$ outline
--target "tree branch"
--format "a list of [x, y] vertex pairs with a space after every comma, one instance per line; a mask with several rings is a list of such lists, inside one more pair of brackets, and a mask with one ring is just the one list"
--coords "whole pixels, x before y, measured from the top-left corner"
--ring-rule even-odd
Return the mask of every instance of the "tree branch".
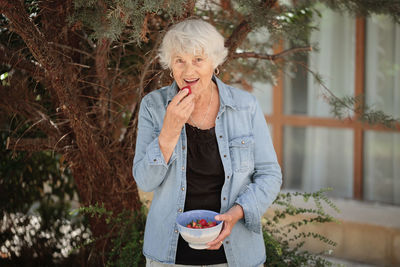
[[61, 65], [61, 60], [48, 51], [54, 50], [49, 46], [44, 35], [28, 16], [23, 5], [22, 1], [13, 1], [11, 5], [10, 1], [0, 0], [0, 6], [4, 4], [7, 5], [7, 8], [1, 10], [4, 15], [10, 20], [10, 30], [15, 31], [22, 38], [29, 49], [33, 55], [43, 67], [44, 69], [49, 70], [53, 70], [58, 68], [56, 67]]
[[[246, 38], [249, 33], [250, 33], [252, 29], [251, 23], [251, 17], [247, 17], [247, 18], [242, 20], [232, 33], [230, 37], [226, 40], [225, 45], [228, 49], [228, 54], [227, 59], [223, 65], [225, 65], [229, 60], [233, 58], [236, 51], [236, 50]], [[264, 0], [266, 1], [261, 1], [259, 8], [266, 9], [270, 9], [275, 8], [278, 2], [277, 0]]]
[[[110, 169], [110, 163], [101, 147], [102, 141], [98, 134], [93, 133], [98, 130], [87, 115], [84, 105], [79, 98], [79, 93], [80, 88], [77, 81], [79, 76], [78, 68], [66, 63], [71, 62], [70, 57], [56, 50], [54, 46], [50, 44], [44, 35], [28, 16], [22, 1], [13, 1], [11, 5], [7, 0], [8, 9], [2, 9], [2, 13], [9, 19], [11, 27], [10, 29], [16, 32], [23, 40], [35, 58], [46, 71], [46, 77], [50, 77], [49, 78], [58, 98], [58, 103], [62, 104], [62, 111], [66, 116], [73, 131], [73, 135], [82, 157], [88, 160], [88, 166], [98, 166], [96, 168], [85, 170], [90, 177], [94, 178], [105, 173], [106, 169]], [[67, 2], [59, 8], [67, 8], [72, 2]], [[5, 3], [5, 0], [1, 0], [0, 4]]]
[[264, 4], [266, 8], [270, 9], [276, 6], [278, 2], [278, 0], [267, 0], [263, 1], [265, 2]]
[[36, 65], [32, 62], [25, 59], [23, 57], [20, 52], [14, 51], [12, 51], [6, 47], [0, 44], [0, 62], [4, 64], [11, 65], [12, 68], [21, 69], [19, 70], [25, 71], [32, 75], [33, 78], [39, 81], [41, 81], [45, 79], [45, 75], [44, 71], [39, 67], [41, 66]]
[[55, 151], [61, 151], [62, 146], [58, 146], [57, 143], [57, 139], [53, 138], [15, 138], [9, 137], [7, 139], [6, 148], [7, 150], [20, 151], [29, 151], [36, 152], [48, 150]]
[[235, 29], [229, 38], [226, 40], [225, 45], [228, 49], [228, 53], [227, 60], [232, 58], [237, 48], [243, 41], [247, 36], [250, 31], [252, 30], [250, 24], [247, 20], [242, 20], [241, 22]]
[[194, 15], [194, 11], [196, 2], [196, 0], [188, 0], [185, 5], [184, 8], [185, 12], [184, 17], [186, 18], [190, 17]]
[[234, 53], [231, 58], [253, 58], [264, 59], [273, 61], [293, 53], [304, 52], [308, 52], [312, 51], [312, 46], [307, 46], [309, 47], [301, 47], [288, 49], [276, 54], [270, 55], [272, 54], [261, 54], [253, 52]]
[[0, 12], [3, 13], [4, 13], [5, 10], [12, 8], [12, 1], [8, 0], [0, 0]]
[[157, 52], [162, 40], [164, 36], [164, 34], [159, 34], [159, 35], [153, 47], [153, 48], [148, 54], [143, 65], [143, 70], [141, 74], [140, 73], [139, 91], [138, 95], [140, 101], [143, 96], [146, 85], [145, 84], [146, 77], [148, 76], [150, 67], [153, 63], [156, 58]]
[[0, 108], [7, 111], [11, 114], [16, 114], [20, 115], [26, 119], [33, 123], [48, 136], [52, 136], [56, 138], [61, 135], [61, 132], [57, 125], [46, 115], [46, 112], [41, 106], [34, 102], [34, 96], [27, 90], [28, 86], [24, 80], [20, 77], [16, 77], [11, 80], [19, 80], [17, 84], [12, 84], [12, 86], [8, 87], [0, 85]]
[[77, 48], [69, 46], [70, 45], [61, 44], [53, 42], [49, 42], [50, 45], [52, 45], [65, 49], [69, 50], [73, 52], [77, 52], [78, 53], [86, 56], [92, 59], [94, 58], [93, 55], [87, 52]]
[[105, 129], [108, 120], [106, 118], [108, 113], [107, 111], [109, 106], [108, 104], [109, 94], [111, 89], [107, 86], [108, 76], [108, 69], [107, 71], [108, 63], [108, 58], [111, 41], [109, 39], [103, 38], [98, 41], [95, 57], [95, 65], [96, 69], [97, 79], [99, 81], [99, 85], [98, 89], [100, 93], [99, 96], [99, 102], [100, 112], [98, 122], [101, 128], [101, 129]]

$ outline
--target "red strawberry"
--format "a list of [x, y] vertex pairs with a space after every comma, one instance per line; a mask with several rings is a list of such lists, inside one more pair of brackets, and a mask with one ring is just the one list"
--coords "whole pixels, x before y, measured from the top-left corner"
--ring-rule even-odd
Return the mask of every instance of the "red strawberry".
[[208, 226], [211, 227], [213, 227], [217, 225], [216, 221], [210, 221], [209, 223], [208, 221]]
[[199, 224], [203, 226], [203, 227], [206, 226], [207, 226], [207, 221], [205, 219], [201, 219], [199, 222]]
[[188, 95], [192, 94], [191, 93], [191, 88], [188, 84], [188, 86], [186, 86], [182, 88], [181, 89], [181, 90], [188, 89], [189, 90]]

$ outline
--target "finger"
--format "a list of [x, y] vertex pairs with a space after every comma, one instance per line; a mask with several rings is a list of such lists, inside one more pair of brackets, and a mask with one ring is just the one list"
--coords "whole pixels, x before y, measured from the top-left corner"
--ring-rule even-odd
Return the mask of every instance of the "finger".
[[210, 250], [217, 250], [221, 247], [223, 243], [221, 242], [217, 244], [218, 245], [208, 247], [207, 249]]
[[226, 237], [228, 237], [231, 231], [227, 227], [222, 230], [222, 231], [216, 239], [206, 244], [210, 247], [214, 247], [217, 246], [223, 242], [223, 239], [224, 241]]
[[183, 89], [185, 90], [180, 90], [176, 96], [172, 99], [171, 103], [175, 104], [176, 105], [182, 101], [182, 99], [183, 99], [188, 95], [189, 91], [188, 89]]
[[188, 96], [191, 98], [187, 100], [186, 101], [186, 97], [183, 101], [177, 105], [171, 104], [167, 107], [167, 111], [166, 116], [169, 119], [164, 121], [166, 122], [167, 121], [173, 124], [174, 124], [178, 122], [177, 120], [183, 121], [187, 122], [186, 121], [189, 117], [193, 111], [194, 109], [195, 104], [192, 97]]
[[185, 123], [187, 122], [187, 121], [190, 117], [194, 109], [194, 104], [190, 105], [188, 105], [184, 108], [179, 110], [180, 116], [178, 117], [182, 118]]
[[224, 221], [223, 229], [216, 239], [206, 244], [210, 246], [215, 246], [219, 243], [223, 241], [230, 233], [231, 232], [229, 228], [229, 223], [231, 219], [231, 216], [223, 214], [219, 214], [214, 217], [214, 219], [220, 221]]
[[220, 221], [224, 221], [228, 219], [228, 216], [224, 214], [218, 214], [220, 215], [216, 215], [214, 218], [215, 220]]
[[186, 103], [178, 104], [180, 105], [174, 107], [170, 110], [172, 117], [175, 121], [178, 117], [179, 118], [186, 121], [190, 116], [193, 111], [195, 106], [194, 102], [184, 102]]
[[182, 99], [183, 100], [179, 102], [176, 107], [183, 108], [184, 108], [193, 104], [194, 104], [194, 97], [193, 95], [189, 95]]

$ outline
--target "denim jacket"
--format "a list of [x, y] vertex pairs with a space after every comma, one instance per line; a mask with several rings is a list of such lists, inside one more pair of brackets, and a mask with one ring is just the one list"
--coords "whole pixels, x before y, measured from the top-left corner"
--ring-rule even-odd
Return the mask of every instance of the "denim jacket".
[[[262, 233], [261, 218], [276, 197], [282, 182], [281, 170], [278, 163], [264, 115], [255, 97], [247, 92], [225, 84], [217, 78], [213, 77], [219, 89], [220, 107], [215, 123], [215, 131], [225, 174], [225, 180], [221, 193], [221, 213], [225, 213], [236, 203], [242, 206], [244, 213], [244, 218], [238, 221], [232, 230], [231, 234], [224, 241], [224, 248], [229, 266], [245, 267], [250, 266], [258, 266], [266, 261], [265, 247]], [[159, 262], [170, 264], [174, 264], [179, 233], [176, 224], [176, 218], [184, 209], [186, 190], [186, 160], [187, 156], [185, 128], [183, 126], [179, 139], [168, 163], [164, 159], [159, 146], [158, 138], [168, 104], [177, 93], [178, 88], [175, 82], [173, 84], [150, 93], [144, 97], [140, 106], [137, 139], [133, 170], [134, 179], [141, 190], [149, 192], [154, 191], [153, 199], [148, 214], [145, 231], [143, 252], [146, 257]]]

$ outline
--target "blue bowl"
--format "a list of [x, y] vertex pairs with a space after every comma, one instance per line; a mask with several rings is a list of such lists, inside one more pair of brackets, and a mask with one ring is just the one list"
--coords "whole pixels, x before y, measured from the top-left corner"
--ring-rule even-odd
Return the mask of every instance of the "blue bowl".
[[[190, 247], [194, 249], [207, 249], [207, 243], [213, 240], [218, 236], [221, 231], [223, 225], [223, 221], [217, 221], [214, 218], [219, 213], [213, 211], [207, 210], [193, 210], [181, 213], [177, 218], [177, 223], [178, 229], [183, 239], [188, 242]], [[201, 229], [191, 228], [185, 227], [194, 220], [199, 220], [204, 219], [208, 221], [214, 221], [218, 222], [216, 226], [208, 228]]]

